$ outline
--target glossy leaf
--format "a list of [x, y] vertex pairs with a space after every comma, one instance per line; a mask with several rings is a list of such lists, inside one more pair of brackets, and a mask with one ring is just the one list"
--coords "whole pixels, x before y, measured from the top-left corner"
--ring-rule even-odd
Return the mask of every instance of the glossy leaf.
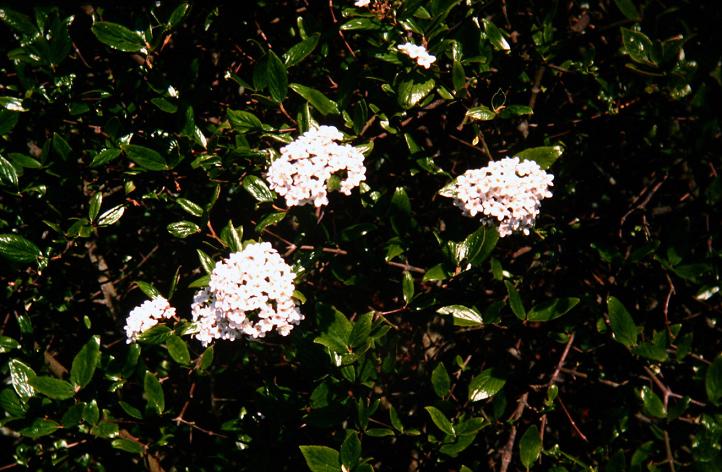
[[431, 379], [432, 385], [435, 393], [442, 399], [448, 396], [451, 385], [449, 375], [443, 363], [439, 363], [432, 372]]
[[639, 331], [633, 319], [620, 300], [611, 296], [607, 298], [608, 314], [613, 334], [615, 340], [628, 347], [630, 347], [636, 344]]
[[261, 178], [254, 175], [248, 175], [243, 179], [242, 186], [249, 194], [259, 202], [271, 202], [275, 199], [275, 195], [268, 187], [268, 186]]
[[11, 187], [18, 187], [18, 177], [17, 172], [11, 162], [10, 162], [1, 155], [0, 156], [0, 185]]
[[163, 388], [161, 384], [152, 372], [146, 371], [144, 379], [144, 395], [146, 399], [148, 408], [159, 414], [162, 414], [165, 408], [165, 398]]
[[722, 356], [718, 356], [707, 368], [705, 376], [705, 388], [709, 401], [716, 405], [719, 405], [722, 398]]
[[19, 235], [13, 234], [0, 234], [0, 256], [13, 262], [24, 263], [35, 262], [42, 254], [39, 248], [32, 242]]
[[34, 395], [35, 391], [29, 381], [36, 376], [36, 375], [32, 368], [18, 359], [11, 359], [8, 364], [11, 382], [14, 389], [21, 401], [25, 402]]
[[38, 392], [43, 394], [52, 399], [61, 400], [72, 398], [74, 395], [74, 390], [73, 385], [68, 382], [48, 376], [37, 376], [29, 379], [29, 384]]
[[515, 316], [521, 320], [525, 320], [527, 315], [526, 310], [524, 306], [520, 296], [518, 292], [511, 282], [507, 281], [504, 281], [509, 297], [509, 305], [511, 309]]
[[341, 469], [341, 465], [339, 452], [326, 446], [304, 445], [299, 446], [307, 465], [311, 472], [339, 472]]
[[288, 68], [298, 64], [311, 54], [318, 44], [320, 36], [318, 33], [309, 36], [300, 42], [291, 47], [283, 56], [284, 62]]
[[492, 120], [496, 117], [496, 113], [487, 107], [482, 105], [480, 106], [474, 107], [467, 110], [466, 115], [470, 119], [478, 121], [487, 121]]
[[418, 82], [411, 79], [405, 80], [400, 83], [398, 89], [398, 101], [402, 108], [409, 109], [413, 107], [423, 100], [434, 89], [435, 81], [430, 78], [426, 80]]
[[527, 149], [516, 154], [516, 156], [523, 160], [530, 160], [536, 162], [540, 167], [540, 168], [545, 170], [550, 168], [558, 158], [562, 155], [564, 150], [562, 146], [558, 145], [553, 146], [546, 146], [531, 148]]
[[268, 75], [267, 80], [269, 92], [274, 101], [281, 102], [286, 96], [288, 92], [288, 80], [286, 68], [284, 64], [273, 51], [269, 50], [268, 52], [267, 65], [267, 71]]
[[161, 171], [168, 170], [169, 167], [164, 158], [156, 151], [150, 148], [143, 146], [130, 144], [132, 145], [125, 145], [123, 149], [130, 160], [137, 164], [144, 169], [151, 171]]
[[571, 310], [580, 302], [580, 298], [569, 297], [565, 298], [556, 298], [532, 307], [527, 314], [527, 320], [532, 321], [549, 321], [560, 317], [567, 313]]
[[170, 223], [167, 227], [168, 232], [174, 236], [182, 239], [192, 235], [200, 232], [201, 230], [197, 224], [190, 221], [184, 221], [181, 221]]
[[468, 395], [469, 401], [475, 402], [489, 398], [495, 395], [504, 387], [506, 380], [497, 375], [492, 368], [483, 371], [472, 379], [468, 388]]
[[89, 384], [95, 372], [97, 366], [100, 360], [100, 337], [96, 335], [91, 338], [80, 350], [73, 360], [70, 375], [70, 380], [77, 388], [83, 388]]
[[519, 442], [519, 453], [522, 464], [528, 469], [536, 462], [540, 455], [542, 448], [542, 443], [540, 433], [538, 427], [535, 425], [531, 425], [522, 436]]
[[234, 110], [228, 109], [226, 113], [230, 123], [238, 132], [245, 133], [249, 131], [262, 129], [262, 122], [251, 112], [240, 110]]
[[433, 422], [440, 430], [446, 434], [453, 436], [456, 434], [453, 425], [441, 411], [436, 408], [432, 406], [426, 406], [424, 409], [427, 411]]
[[173, 360], [179, 364], [184, 365], [190, 365], [190, 354], [186, 343], [181, 337], [174, 335], [170, 335], [166, 341], [167, 350]]
[[144, 50], [145, 46], [145, 42], [143, 38], [139, 33], [135, 32], [120, 24], [104, 21], [96, 21], [93, 25], [91, 29], [96, 38], [103, 43], [117, 50], [128, 52], [140, 52]]
[[336, 115], [340, 113], [338, 106], [335, 102], [326, 97], [324, 94], [317, 90], [297, 83], [292, 83], [288, 85], [292, 90], [302, 97], [324, 116], [329, 115]]
[[454, 324], [456, 326], [479, 326], [483, 324], [483, 320], [481, 315], [475, 308], [471, 308], [461, 305], [448, 305], [437, 310], [437, 313], [444, 315], [449, 315], [453, 316]]

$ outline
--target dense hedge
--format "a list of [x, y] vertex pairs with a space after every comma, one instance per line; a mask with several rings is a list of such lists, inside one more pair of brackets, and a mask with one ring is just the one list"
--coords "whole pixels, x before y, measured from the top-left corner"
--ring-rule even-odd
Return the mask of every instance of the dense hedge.
[[[349, 0], [256, 2], [148, 2], [131, 5], [39, 7], [13, 2], [0, 8], [0, 275], [3, 289], [0, 346], [1, 470], [102, 470], [144, 466], [151, 470], [498, 470], [722, 470], [722, 338], [720, 334], [721, 198], [722, 11], [713, 2], [606, 0], [596, 2], [436, 0], [374, 0], [364, 8]], [[216, 263], [252, 240], [270, 242], [293, 268], [304, 320], [289, 335], [215, 342], [206, 348], [193, 338], [190, 304]], [[500, 237], [495, 228], [465, 216], [439, 191], [466, 171], [515, 154], [537, 162], [554, 174], [553, 198], [544, 200], [532, 234]], [[334, 125], [365, 155], [366, 181], [348, 196], [333, 191], [328, 205], [289, 207], [263, 180], [279, 149], [315, 125]], [[124, 328], [129, 311], [159, 293], [170, 300], [178, 315], [127, 344]], [[427, 70], [397, 49], [406, 41], [425, 46], [437, 59]]]

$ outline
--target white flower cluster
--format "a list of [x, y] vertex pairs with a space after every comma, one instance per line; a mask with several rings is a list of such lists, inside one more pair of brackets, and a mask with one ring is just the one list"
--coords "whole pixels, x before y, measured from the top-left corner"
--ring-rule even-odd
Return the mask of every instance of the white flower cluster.
[[354, 4], [357, 7], [368, 7], [371, 2], [371, 0], [356, 0]]
[[469, 170], [457, 178], [453, 188], [449, 193], [453, 196], [455, 205], [462, 209], [465, 215], [474, 217], [481, 212], [483, 222], [498, 224], [500, 237], [504, 237], [518, 231], [528, 234], [539, 212], [541, 200], [552, 196], [548, 188], [553, 185], [553, 175], [542, 170], [536, 162], [513, 157], [491, 162], [485, 168]]
[[271, 164], [266, 175], [271, 188], [284, 197], [289, 207], [312, 203], [317, 207], [328, 204], [327, 193], [327, 182], [333, 174], [341, 178], [339, 191], [347, 195], [365, 179], [365, 167], [363, 163], [363, 154], [352, 146], [335, 142], [343, 139], [343, 134], [334, 126], [320, 126], [311, 129], [281, 149], [281, 156]]
[[193, 320], [198, 324], [199, 332], [193, 335], [205, 345], [216, 339], [234, 340], [243, 335], [249, 335], [255, 338], [263, 337], [275, 328], [278, 333], [285, 336], [304, 318], [299, 310], [298, 303], [292, 296], [294, 288], [292, 271], [279, 254], [269, 243], [253, 243], [246, 246], [242, 251], [233, 253], [226, 259], [217, 263], [211, 274], [209, 286], [197, 292], [191, 307]]
[[132, 310], [127, 317], [125, 329], [127, 338], [127, 344], [136, 340], [140, 334], [154, 326], [163, 319], [168, 319], [174, 317], [176, 313], [175, 308], [171, 307], [166, 299], [162, 296], [158, 296], [146, 301]]
[[428, 53], [425, 47], [413, 44], [413, 43], [408, 42], [401, 45], [397, 46], [398, 49], [411, 58], [416, 60], [417, 64], [425, 68], [425, 69], [429, 69], [432, 63], [436, 61], [436, 57]]

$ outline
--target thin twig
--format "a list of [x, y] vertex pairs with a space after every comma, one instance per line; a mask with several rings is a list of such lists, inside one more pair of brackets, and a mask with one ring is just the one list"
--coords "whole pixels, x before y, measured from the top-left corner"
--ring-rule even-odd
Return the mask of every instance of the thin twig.
[[666, 454], [666, 461], [669, 465], [671, 472], [677, 472], [674, 464], [674, 459], [671, 446], [668, 432], [666, 430], [663, 432]]
[[562, 399], [558, 396], [557, 398], [561, 407], [576, 434], [580, 437], [583, 441], [588, 442], [587, 438], [581, 431], [576, 424], [575, 420], [571, 416]]
[[547, 385], [549, 387], [555, 383], [564, 365], [566, 359], [570, 351], [573, 342], [575, 337], [575, 333], [571, 333], [568, 340], [564, 350], [560, 358], [556, 368]]

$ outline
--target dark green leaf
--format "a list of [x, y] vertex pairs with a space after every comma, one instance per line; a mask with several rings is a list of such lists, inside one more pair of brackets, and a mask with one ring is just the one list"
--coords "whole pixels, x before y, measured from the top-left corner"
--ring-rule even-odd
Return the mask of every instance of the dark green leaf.
[[528, 115], [533, 114], [533, 110], [531, 107], [524, 105], [510, 105], [503, 108], [499, 114], [500, 118], [510, 118], [515, 116]]
[[349, 346], [355, 349], [364, 346], [366, 343], [370, 334], [373, 320], [373, 312], [371, 312], [360, 315], [354, 323], [348, 341]]
[[135, 32], [120, 24], [109, 22], [99, 21], [94, 23], [91, 29], [96, 38], [103, 43], [115, 49], [127, 52], [141, 52], [145, 47], [145, 42], [143, 38], [139, 33]]
[[516, 317], [522, 320], [526, 320], [526, 310], [521, 299], [520, 295], [511, 282], [507, 281], [504, 281], [509, 297], [509, 305]]
[[20, 417], [24, 416], [27, 411], [27, 404], [23, 402], [13, 390], [9, 388], [7, 388], [0, 391], [0, 408], [5, 411], [11, 416]]
[[405, 304], [408, 305], [413, 298], [415, 289], [414, 285], [414, 281], [413, 277], [409, 271], [405, 271], [403, 275], [402, 282], [402, 291], [404, 299]]
[[170, 335], [166, 341], [167, 350], [173, 360], [179, 364], [184, 365], [190, 364], [190, 354], [186, 343], [181, 337], [174, 335]]
[[10, 337], [6, 336], [0, 336], [0, 354], [8, 352], [12, 350], [20, 347], [20, 344], [14, 339]]
[[273, 51], [269, 50], [268, 52], [267, 67], [268, 74], [267, 81], [269, 92], [274, 101], [281, 102], [286, 96], [288, 92], [288, 80], [286, 68], [284, 64]]
[[161, 384], [155, 376], [151, 372], [146, 371], [144, 379], [144, 395], [146, 399], [148, 408], [160, 414], [165, 410], [165, 399], [163, 389]]
[[215, 261], [203, 251], [199, 249], [196, 249], [202, 267], [207, 274], [211, 274], [215, 266]]
[[130, 144], [124, 146], [123, 149], [130, 160], [147, 170], [154, 171], [161, 171], [168, 170], [169, 167], [164, 158], [155, 150], [143, 146]]
[[74, 395], [74, 390], [73, 385], [68, 382], [48, 376], [37, 376], [29, 379], [29, 384], [37, 391], [53, 399], [62, 400], [72, 398]]
[[188, 221], [184, 220], [168, 224], [167, 229], [169, 233], [176, 237], [181, 238], [185, 238], [189, 236], [200, 232], [201, 228], [195, 223]]
[[36, 375], [32, 368], [17, 359], [11, 359], [8, 363], [11, 381], [14, 389], [21, 400], [21, 401], [25, 402], [34, 395], [34, 388], [30, 385], [29, 380], [35, 377]]
[[620, 11], [627, 19], [632, 20], [639, 20], [640, 16], [632, 0], [614, 0], [614, 2]]
[[299, 447], [303, 455], [307, 465], [312, 472], [338, 472], [341, 470], [341, 466], [339, 452], [331, 448], [325, 446], [303, 445]]
[[425, 409], [430, 416], [434, 424], [444, 433], [452, 436], [456, 435], [453, 425], [440, 410], [432, 406], [426, 406]]
[[443, 399], [449, 394], [450, 386], [450, 378], [448, 373], [443, 363], [439, 363], [436, 367], [432, 372], [431, 379], [433, 388], [435, 392], [439, 397]]
[[261, 233], [264, 229], [268, 227], [276, 224], [283, 220], [286, 216], [286, 212], [275, 212], [267, 215], [256, 225], [255, 229], [257, 233]]
[[348, 353], [348, 348], [350, 336], [353, 329], [352, 323], [348, 320], [344, 314], [329, 305], [321, 304], [317, 304], [316, 310], [317, 312], [317, 319], [321, 335], [314, 339], [315, 343], [321, 344], [340, 354]]
[[22, 100], [15, 97], [3, 96], [0, 99], [0, 107], [1, 107], [9, 111], [18, 112], [24, 112], [29, 110], [24, 108], [22, 104]]
[[316, 89], [295, 83], [292, 83], [288, 86], [295, 92], [306, 100], [317, 110], [323, 115], [338, 115], [340, 112], [336, 103], [328, 98], [322, 93]]
[[313, 35], [309, 36], [300, 42], [291, 47], [283, 56], [284, 62], [287, 67], [291, 67], [303, 61], [317, 46], [320, 36], [317, 32]]
[[109, 148], [102, 151], [95, 155], [95, 156], [90, 164], [91, 167], [97, 167], [105, 164], [114, 160], [122, 153], [120, 149]]
[[159, 291], [150, 283], [142, 281], [134, 281], [134, 282], [148, 298], [152, 299], [157, 297], [161, 295]]
[[212, 344], [205, 350], [201, 356], [199, 361], [198, 366], [199, 371], [203, 372], [207, 371], [212, 365], [214, 357], [214, 348]]
[[475, 308], [471, 308], [461, 305], [448, 305], [437, 310], [437, 313], [444, 315], [453, 315], [454, 326], [479, 326], [483, 324], [483, 321], [480, 313]]
[[42, 254], [39, 248], [30, 241], [19, 235], [13, 234], [0, 234], [0, 256], [14, 262], [27, 263], [36, 261]]
[[243, 179], [242, 184], [243, 188], [254, 198], [259, 202], [272, 202], [275, 198], [275, 194], [270, 190], [265, 182], [261, 178], [254, 175], [248, 175]]
[[521, 160], [530, 160], [536, 162], [541, 168], [545, 170], [549, 169], [552, 165], [562, 154], [564, 150], [562, 146], [558, 145], [553, 146], [547, 146], [531, 148], [527, 149], [516, 154]]
[[123, 401], [119, 401], [118, 403], [120, 407], [124, 410], [124, 412], [133, 418], [142, 420], [143, 418], [142, 412], [138, 409], [127, 403]]
[[369, 18], [354, 18], [340, 26], [340, 29], [344, 31], [365, 30], [373, 30], [378, 29], [382, 26], [379, 22]]
[[138, 442], [123, 438], [115, 438], [111, 443], [113, 448], [122, 450], [128, 452], [138, 454], [142, 454], [144, 451], [144, 446]]
[[658, 418], [663, 418], [667, 416], [667, 412], [662, 401], [649, 387], [645, 385], [642, 388], [640, 392], [640, 398], [642, 399], [643, 403], [644, 412], [648, 415]]
[[7, 160], [0, 154], [0, 185], [17, 188], [18, 184], [18, 177], [17, 172], [15, 168], [12, 163]]
[[221, 239], [228, 245], [232, 252], [236, 252], [242, 250], [242, 245], [243, 227], [235, 227], [230, 219], [228, 223], [224, 228], [221, 233]]
[[496, 117], [496, 113], [487, 107], [482, 105], [483, 106], [479, 106], [471, 108], [466, 112], [466, 117], [470, 118], [477, 121], [485, 121], [492, 120]]
[[654, 43], [645, 35], [641, 32], [621, 27], [623, 47], [624, 52], [629, 55], [632, 60], [640, 64], [657, 67], [657, 54]]
[[96, 192], [93, 196], [90, 201], [88, 212], [88, 218], [91, 222], [95, 220], [99, 213], [102, 203], [103, 197], [102, 192]]
[[152, 104], [162, 111], [171, 114], [176, 113], [178, 109], [177, 105], [162, 97], [157, 97], [150, 100]]
[[141, 343], [156, 345], [165, 342], [167, 338], [171, 335], [172, 330], [167, 326], [160, 324], [150, 328], [142, 333], [138, 337], [138, 341], [143, 342]]
[[722, 356], [719, 356], [708, 366], [705, 377], [705, 386], [708, 398], [713, 404], [718, 405], [722, 396]]
[[420, 102], [434, 89], [435, 83], [433, 79], [430, 78], [422, 82], [417, 82], [412, 79], [405, 80], [400, 83], [398, 89], [398, 102], [401, 107], [405, 109], [410, 109]]
[[263, 126], [261, 121], [252, 113], [241, 110], [235, 110], [227, 109], [227, 116], [234, 129], [241, 133], [245, 133], [249, 131], [258, 130], [262, 129]]
[[70, 381], [76, 386], [80, 388], [87, 386], [90, 382], [100, 359], [100, 338], [96, 335], [91, 338], [81, 349], [75, 357], [72, 363], [70, 374]]
[[118, 205], [101, 214], [98, 219], [98, 226], [103, 227], [112, 225], [119, 221], [123, 215], [125, 211], [124, 205]]
[[190, 7], [190, 3], [182, 3], [176, 7], [171, 14], [167, 22], [168, 29], [171, 29], [177, 27], [185, 17]]
[[39, 33], [38, 29], [27, 15], [15, 11], [7, 8], [0, 8], [0, 20], [4, 22], [6, 25], [24, 36], [31, 38], [36, 37]]
[[501, 30], [497, 27], [490, 21], [485, 18], [482, 20], [487, 39], [491, 42], [490, 43], [498, 50], [503, 51], [509, 51], [510, 47], [508, 43], [501, 33]]
[[468, 396], [470, 402], [479, 401], [493, 396], [501, 390], [507, 381], [496, 374], [492, 368], [483, 371], [472, 379], [468, 388]]
[[466, 78], [464, 69], [460, 61], [454, 61], [452, 71], [452, 83], [455, 91], [459, 91], [464, 89], [466, 84]]
[[382, 437], [395, 436], [394, 430], [387, 428], [370, 428], [366, 430], [366, 435], [370, 437]]
[[519, 443], [519, 453], [522, 464], [529, 470], [539, 457], [542, 450], [542, 443], [540, 433], [538, 427], [535, 425], [531, 425], [522, 436]]
[[579, 303], [580, 299], [578, 298], [571, 297], [569, 298], [556, 298], [540, 304], [533, 306], [527, 314], [527, 319], [530, 321], [549, 321], [560, 317], [567, 313]]
[[348, 470], [352, 470], [358, 463], [361, 455], [361, 443], [356, 432], [352, 430], [346, 430], [346, 436], [342, 444], [340, 452], [340, 461]]
[[38, 418], [29, 426], [20, 430], [19, 433], [32, 439], [35, 440], [41, 437], [54, 433], [60, 426], [57, 422], [50, 420]]
[[0, 109], [0, 136], [6, 135], [8, 133], [16, 126], [19, 117], [19, 113], [4, 109]]
[[607, 298], [608, 314], [610, 321], [611, 327], [615, 340], [628, 347], [632, 346], [636, 344], [639, 331], [633, 319], [620, 300], [611, 296]]
[[492, 253], [499, 239], [499, 234], [497, 228], [493, 226], [482, 226], [467, 237], [463, 243], [466, 249], [466, 259], [471, 266], [475, 267], [479, 267]]
[[176, 202], [182, 209], [193, 216], [199, 217], [203, 216], [204, 212], [203, 208], [199, 205], [187, 199], [183, 198], [177, 198]]

